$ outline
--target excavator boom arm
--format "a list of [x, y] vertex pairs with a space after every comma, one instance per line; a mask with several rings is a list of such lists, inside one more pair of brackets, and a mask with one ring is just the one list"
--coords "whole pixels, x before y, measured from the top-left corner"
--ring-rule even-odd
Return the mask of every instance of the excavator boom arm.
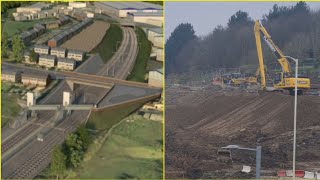
[[[291, 74], [292, 72], [291, 67], [289, 62], [283, 53], [275, 44], [272, 40], [270, 35], [269, 34], [260, 22], [260, 21], [256, 20], [254, 28], [256, 41], [258, 54], [259, 58], [259, 63], [261, 63], [259, 54], [259, 50], [261, 55], [262, 55], [262, 53], [261, 40], [257, 40], [257, 39], [261, 39], [260, 36], [261, 34], [263, 37], [263, 38], [268, 46], [272, 51], [278, 60], [282, 68], [282, 71], [286, 74]], [[263, 61], [263, 56], [261, 56], [262, 59], [262, 63]], [[261, 69], [260, 70], [261, 72]]]

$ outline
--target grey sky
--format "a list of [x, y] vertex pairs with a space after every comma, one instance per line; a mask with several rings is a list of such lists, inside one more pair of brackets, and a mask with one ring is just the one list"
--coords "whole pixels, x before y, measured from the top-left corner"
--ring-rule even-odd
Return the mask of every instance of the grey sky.
[[[250, 17], [254, 19], [261, 19], [264, 14], [267, 14], [272, 7], [275, 3], [281, 6], [289, 6], [294, 5], [297, 3], [295, 2], [237, 2], [166, 2], [165, 8], [166, 24], [166, 29], [165, 31], [167, 39], [171, 33], [178, 24], [188, 22], [192, 24], [196, 32], [196, 34], [201, 36], [206, 35], [213, 30], [213, 28], [220, 24], [224, 26], [227, 24], [228, 20], [236, 11], [240, 10], [248, 12]], [[312, 10], [320, 9], [320, 2], [306, 2]]]

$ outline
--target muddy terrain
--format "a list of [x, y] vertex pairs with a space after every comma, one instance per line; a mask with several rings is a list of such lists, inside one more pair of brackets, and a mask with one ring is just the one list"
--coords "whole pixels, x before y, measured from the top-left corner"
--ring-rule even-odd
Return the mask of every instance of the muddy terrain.
[[[177, 86], [166, 88], [166, 178], [254, 178], [254, 172], [246, 174], [241, 172], [242, 165], [246, 165], [255, 166], [255, 156], [254, 152], [232, 151], [232, 160], [226, 160], [217, 153], [224, 146], [234, 144], [246, 147], [255, 148], [257, 144], [262, 146], [262, 176], [276, 176], [276, 172], [281, 169], [288, 169], [292, 167], [293, 119], [293, 107], [294, 97], [287, 95], [275, 93], [268, 93], [261, 95], [255, 92], [251, 92], [232, 90], [223, 90], [217, 87], [211, 86], [196, 89], [185, 87]], [[298, 129], [297, 138], [297, 169], [300, 169], [315, 172], [320, 170], [320, 96], [300, 96], [298, 99], [298, 110], [297, 125]]]

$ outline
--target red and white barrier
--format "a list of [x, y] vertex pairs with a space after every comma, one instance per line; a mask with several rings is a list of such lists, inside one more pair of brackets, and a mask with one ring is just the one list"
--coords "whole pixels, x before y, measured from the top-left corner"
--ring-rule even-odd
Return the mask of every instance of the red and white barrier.
[[[318, 179], [320, 180], [320, 172], [315, 172], [317, 173], [306, 171], [300, 170], [296, 170], [295, 175], [296, 177], [308, 179]], [[278, 176], [279, 177], [293, 177], [293, 171], [291, 170], [281, 170], [277, 172]]]

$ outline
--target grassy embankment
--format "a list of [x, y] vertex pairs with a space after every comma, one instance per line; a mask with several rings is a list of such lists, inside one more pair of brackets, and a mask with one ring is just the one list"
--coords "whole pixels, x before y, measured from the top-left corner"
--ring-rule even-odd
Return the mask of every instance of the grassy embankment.
[[150, 55], [152, 46], [150, 41], [147, 39], [147, 35], [146, 34], [142, 29], [138, 27], [136, 32], [138, 36], [138, 40], [139, 50], [136, 60], [135, 65], [131, 73], [127, 79], [131, 81], [144, 82], [146, 82], [145, 76], [147, 72], [147, 68], [148, 60], [150, 59]]
[[97, 47], [92, 50], [92, 53], [99, 53], [105, 63], [113, 56], [114, 52], [116, 52], [117, 46], [119, 47], [121, 42], [122, 42], [123, 37], [121, 27], [120, 29], [119, 25], [113, 24], [111, 24], [105, 35], [103, 39]]
[[10, 121], [17, 116], [21, 109], [20, 105], [17, 102], [17, 98], [19, 98], [19, 95], [14, 93], [11, 93], [10, 90], [13, 89], [18, 89], [12, 83], [2, 82], [1, 87], [2, 94], [1, 92], [2, 99], [1, 104], [2, 108], [2, 112], [1, 117], [2, 118], [1, 123], [1, 127], [5, 126]]
[[77, 175], [76, 177], [82, 179], [97, 179], [101, 178], [114, 179], [162, 179], [162, 123], [144, 119], [141, 115], [132, 122], [122, 121], [119, 125], [115, 127], [104, 144], [101, 147], [97, 153], [90, 160], [83, 163], [81, 168], [76, 171]]

